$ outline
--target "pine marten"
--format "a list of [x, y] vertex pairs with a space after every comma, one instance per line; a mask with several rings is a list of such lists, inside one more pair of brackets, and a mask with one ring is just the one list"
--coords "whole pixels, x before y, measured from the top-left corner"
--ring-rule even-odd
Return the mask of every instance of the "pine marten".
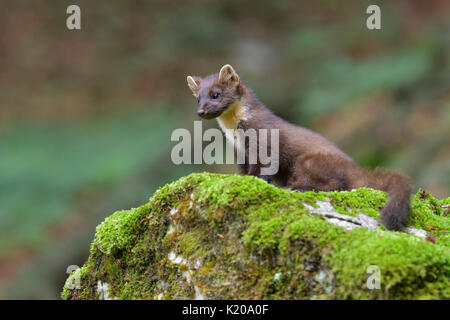
[[245, 130], [250, 129], [279, 129], [279, 170], [274, 176], [261, 176], [261, 163], [249, 164], [248, 161], [239, 166], [241, 173], [256, 176], [285, 188], [300, 191], [340, 191], [366, 187], [384, 191], [388, 193], [390, 199], [380, 213], [379, 221], [389, 230], [400, 230], [407, 224], [409, 215], [411, 187], [406, 177], [397, 173], [378, 168], [371, 172], [358, 166], [352, 159], [331, 142], [322, 136], [305, 128], [294, 125], [274, 115], [256, 96], [231, 66], [227, 64], [222, 67], [218, 73], [202, 78], [195, 76], [187, 76], [187, 82], [189, 87], [198, 101], [198, 115], [205, 119], [217, 118], [220, 126], [224, 131], [239, 129]]

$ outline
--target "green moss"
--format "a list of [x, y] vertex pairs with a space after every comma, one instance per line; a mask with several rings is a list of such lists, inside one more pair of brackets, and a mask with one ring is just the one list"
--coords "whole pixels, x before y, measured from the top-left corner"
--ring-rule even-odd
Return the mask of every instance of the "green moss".
[[279, 247], [281, 252], [285, 252], [291, 244], [299, 239], [307, 239], [314, 242], [316, 244], [322, 249], [331, 244], [334, 244], [337, 239], [346, 236], [347, 232], [343, 229], [327, 222], [318, 217], [305, 217], [305, 218], [292, 222], [294, 223], [289, 224], [282, 236]]
[[411, 203], [411, 211], [410, 222], [414, 227], [426, 230], [435, 238], [437, 243], [450, 247], [450, 220], [448, 214], [448, 209], [443, 208], [440, 206], [448, 203], [450, 198], [445, 199], [440, 201], [428, 193], [420, 189], [412, 198]]
[[[381, 231], [370, 231], [366, 229], [360, 228], [350, 232], [349, 237], [341, 237], [334, 243], [335, 247], [327, 258], [328, 263], [338, 272], [338, 291], [343, 298], [359, 299], [364, 298], [399, 298], [412, 296], [420, 299], [424, 293], [438, 298], [450, 297], [450, 265], [448, 248], [435, 245], [429, 242], [418, 239], [412, 235]], [[381, 272], [382, 290], [361, 290], [360, 284], [364, 284], [368, 278], [367, 268], [372, 265], [377, 266]]]
[[[82, 281], [86, 279], [87, 275], [88, 269], [87, 267], [81, 267], [72, 272], [66, 280], [61, 296], [64, 299], [68, 299], [72, 297], [72, 292], [73, 292], [71, 288], [75, 288], [80, 285]], [[88, 299], [88, 297], [84, 294], [79, 297], [82, 298]]]
[[333, 205], [337, 212], [345, 214], [352, 215], [357, 212], [362, 212], [376, 219], [379, 215], [379, 211], [386, 203], [388, 198], [386, 193], [384, 192], [367, 188], [361, 188], [350, 192], [331, 192], [331, 204]]
[[146, 214], [148, 211], [148, 205], [145, 205], [138, 208], [127, 210], [117, 211], [98, 226], [96, 236], [93, 245], [106, 254], [114, 253], [120, 250], [124, 250], [129, 249], [138, 234], [146, 226], [142, 221], [146, 218]]
[[189, 256], [192, 256], [198, 250], [202, 248], [200, 248], [201, 238], [201, 234], [198, 234], [200, 233], [193, 231], [195, 232], [186, 232], [180, 235], [177, 240], [178, 240], [178, 244], [177, 244], [180, 248], [179, 252], [180, 251]]
[[[309, 213], [304, 204], [316, 206], [316, 201], [329, 200], [338, 212], [349, 215], [361, 212], [377, 218], [388, 197], [384, 192], [365, 188], [347, 192], [294, 192], [278, 188], [256, 177], [204, 173], [189, 175], [159, 189], [147, 204], [135, 209], [116, 212], [99, 226], [91, 248], [91, 254], [82, 272], [82, 289], [70, 291], [66, 285], [62, 294], [63, 299], [87, 299], [98, 298], [96, 288], [98, 281], [110, 284], [111, 295], [120, 299], [193, 299], [199, 290], [210, 299], [289, 299], [308, 298], [313, 299], [354, 298], [359, 299], [450, 298], [449, 232], [450, 228], [447, 210], [440, 205], [450, 203], [448, 199], [440, 201], [421, 190], [411, 198], [411, 226], [429, 231], [435, 239], [436, 244], [406, 233], [359, 228], [347, 231], [326, 221], [322, 217]], [[367, 269], [372, 264], [381, 269], [381, 290], [370, 290], [366, 288]], [[167, 235], [170, 224], [175, 227], [175, 231]]]

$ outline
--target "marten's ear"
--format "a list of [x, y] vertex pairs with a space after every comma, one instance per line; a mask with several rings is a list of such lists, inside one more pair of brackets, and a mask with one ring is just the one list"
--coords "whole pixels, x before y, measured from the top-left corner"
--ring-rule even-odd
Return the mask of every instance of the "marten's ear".
[[230, 85], [233, 84], [238, 84], [239, 82], [239, 77], [238, 75], [231, 65], [227, 64], [220, 69], [219, 76], [219, 81], [222, 83]]
[[199, 96], [198, 95], [198, 91], [202, 80], [200, 77], [194, 76], [189, 76], [188, 75], [187, 80], [188, 85], [192, 92], [195, 97]]

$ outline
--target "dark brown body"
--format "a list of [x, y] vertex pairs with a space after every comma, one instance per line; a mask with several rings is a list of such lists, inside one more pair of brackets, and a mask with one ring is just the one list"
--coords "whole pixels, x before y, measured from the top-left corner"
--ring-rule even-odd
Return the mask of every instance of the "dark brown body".
[[[291, 124], [276, 116], [259, 101], [252, 91], [243, 82], [231, 67], [227, 65], [222, 68], [219, 74], [212, 75], [204, 79], [197, 78], [198, 86], [197, 90], [189, 85], [194, 93], [199, 95], [199, 114], [205, 118], [217, 117], [222, 128], [236, 126], [230, 129], [279, 129], [279, 170], [274, 176], [260, 176], [260, 164], [248, 164], [248, 142], [245, 146], [246, 156], [246, 163], [240, 166], [241, 173], [257, 176], [280, 186], [294, 190], [305, 191], [311, 190], [320, 191], [349, 190], [362, 187], [369, 187], [387, 192], [389, 196], [389, 201], [381, 211], [380, 220], [385, 227], [392, 230], [399, 230], [405, 226], [408, 220], [410, 196], [410, 186], [406, 178], [400, 174], [380, 169], [369, 171], [360, 167], [347, 155], [324, 137], [305, 128]], [[217, 97], [212, 101], [209, 97], [216, 91], [225, 96], [219, 102]], [[230, 69], [224, 71], [226, 67]]]

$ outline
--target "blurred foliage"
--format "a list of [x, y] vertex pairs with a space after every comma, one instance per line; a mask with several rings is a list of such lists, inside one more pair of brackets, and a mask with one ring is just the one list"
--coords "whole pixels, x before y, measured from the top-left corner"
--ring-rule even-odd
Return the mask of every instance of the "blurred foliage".
[[[122, 115], [107, 116], [100, 119], [83, 121], [72, 123], [56, 123], [46, 126], [29, 123], [19, 123], [12, 131], [1, 134], [0, 149], [9, 150], [0, 157], [0, 190], [0, 202], [2, 206], [0, 213], [2, 241], [0, 243], [0, 256], [19, 244], [31, 246], [40, 245], [45, 239], [45, 227], [65, 217], [73, 204], [74, 199], [92, 198], [97, 190], [107, 190], [126, 176], [136, 173], [149, 163], [163, 157], [170, 150], [168, 144], [155, 148], [151, 146], [159, 145], [162, 135], [169, 136], [173, 125], [167, 112], [156, 111]], [[31, 211], [35, 216], [30, 219]]]
[[[246, 80], [265, 104], [285, 119], [312, 128], [334, 141], [358, 162], [367, 167], [383, 166], [404, 172], [410, 176], [414, 185], [426, 189], [438, 197], [449, 196], [450, 186], [450, 4], [447, 0], [349, 1], [326, 0], [316, 1], [205, 1], [93, 1], [76, 0], [82, 11], [82, 31], [68, 31], [65, 25], [66, 9], [73, 1], [41, 1], [17, 0], [0, 3], [0, 296], [11, 297], [58, 298], [68, 264], [81, 264], [86, 257], [96, 224], [115, 210], [136, 206], [146, 201], [156, 188], [192, 171], [233, 172], [229, 167], [174, 166], [170, 161], [170, 133], [175, 128], [184, 127], [192, 130], [196, 105], [184, 81], [188, 74], [205, 75], [217, 71], [225, 63], [231, 63]], [[370, 31], [365, 26], [367, 5], [377, 3], [381, 6], [382, 29]], [[216, 127], [215, 122], [204, 122], [204, 127]]]

